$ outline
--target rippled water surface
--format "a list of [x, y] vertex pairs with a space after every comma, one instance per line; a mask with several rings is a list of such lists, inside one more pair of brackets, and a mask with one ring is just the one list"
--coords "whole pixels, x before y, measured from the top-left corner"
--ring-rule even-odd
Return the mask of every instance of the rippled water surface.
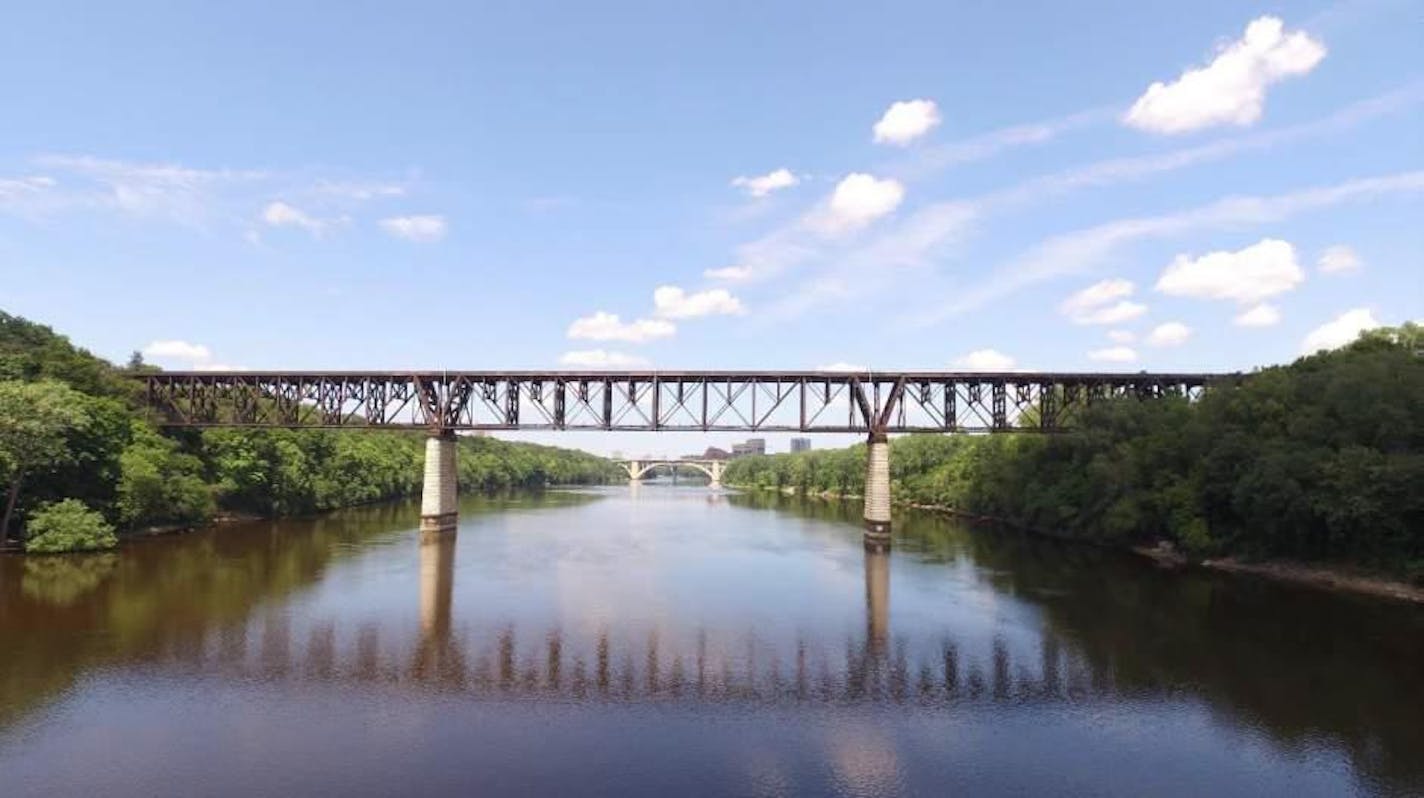
[[256, 523], [133, 543], [116, 554], [79, 558], [0, 557], [0, 795], [304, 794], [917, 795], [976, 794], [1259, 795], [1419, 794], [1424, 791], [1424, 613], [1414, 607], [1218, 575], [1167, 573], [1116, 554], [909, 514], [898, 515], [894, 554], [870, 557], [861, 550], [857, 507], [649, 485], [502, 499], [466, 498], [457, 536], [422, 546], [413, 504], [361, 509], [310, 520]]

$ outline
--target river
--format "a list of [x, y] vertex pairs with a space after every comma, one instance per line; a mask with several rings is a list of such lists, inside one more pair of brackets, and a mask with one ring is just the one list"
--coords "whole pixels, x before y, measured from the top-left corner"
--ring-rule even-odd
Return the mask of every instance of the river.
[[132, 542], [114, 554], [52, 558], [0, 557], [0, 795], [508, 794], [656, 796], [731, 795], [1400, 795], [1424, 793], [1424, 614], [1418, 607], [1223, 574], [1163, 571], [1127, 555], [899, 512], [892, 555], [865, 554], [855, 505], [652, 485], [463, 499], [458, 535], [421, 546], [412, 503], [355, 509], [310, 519], [247, 523]]

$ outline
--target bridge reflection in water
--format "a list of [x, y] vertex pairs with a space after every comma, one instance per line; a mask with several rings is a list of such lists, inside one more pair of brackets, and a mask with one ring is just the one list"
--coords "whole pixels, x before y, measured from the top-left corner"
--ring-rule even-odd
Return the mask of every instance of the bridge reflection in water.
[[993, 639], [987, 652], [968, 651], [964, 642], [945, 637], [934, 641], [911, 641], [894, 637], [891, 620], [891, 561], [888, 553], [864, 553], [865, 635], [845, 638], [843, 648], [822, 637], [800, 637], [787, 649], [746, 630], [733, 632], [698, 629], [682, 634], [658, 628], [632, 635], [605, 628], [586, 635], [559, 629], [518, 629], [512, 623], [476, 631], [454, 618], [455, 537], [441, 535], [420, 546], [419, 634], [373, 623], [356, 626], [343, 638], [335, 624], [318, 622], [296, 631], [283, 615], [259, 616], [252, 628], [257, 646], [250, 647], [246, 625], [213, 630], [203, 642], [169, 649], [156, 659], [171, 668], [266, 682], [357, 683], [495, 697], [626, 702], [883, 703], [934, 706], [961, 701], [1082, 701], [1115, 694], [1112, 677], [1089, 659], [1064, 656], [1050, 635], [1037, 662], [1013, 661], [1006, 641]]

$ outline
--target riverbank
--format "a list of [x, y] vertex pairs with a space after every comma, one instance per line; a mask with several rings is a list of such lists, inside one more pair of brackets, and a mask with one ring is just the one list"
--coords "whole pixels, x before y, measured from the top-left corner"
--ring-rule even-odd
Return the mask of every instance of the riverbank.
[[1229, 557], [1202, 561], [1198, 566], [1208, 569], [1256, 576], [1330, 590], [1357, 593], [1411, 602], [1424, 605], [1424, 588], [1364, 572], [1357, 572], [1341, 567], [1322, 567], [1286, 561], [1245, 562]]
[[[1155, 546], [1133, 545], [1124, 549], [1166, 568], [1197, 568], [1251, 576], [1303, 585], [1319, 589], [1374, 596], [1424, 605], [1424, 587], [1349, 566], [1319, 566], [1284, 560], [1245, 561], [1235, 557], [1225, 557], [1194, 560], [1172, 546], [1159, 544]], [[915, 502], [895, 501], [894, 506], [956, 517], [976, 524], [1006, 527], [1040, 536], [1094, 546], [1109, 545], [1095, 540], [1087, 540], [1013, 523], [1004, 519], [964, 512], [949, 506]], [[826, 501], [859, 500], [859, 495], [830, 491], [799, 493], [793, 488], [728, 485], [741, 490], [764, 490]]]

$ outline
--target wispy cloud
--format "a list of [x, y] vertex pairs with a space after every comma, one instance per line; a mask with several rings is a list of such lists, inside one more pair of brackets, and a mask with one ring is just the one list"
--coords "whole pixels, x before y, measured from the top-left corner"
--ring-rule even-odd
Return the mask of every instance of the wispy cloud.
[[83, 154], [44, 154], [31, 159], [37, 174], [0, 178], [0, 212], [31, 218], [51, 217], [72, 213], [109, 213], [136, 220], [170, 223], [202, 229], [226, 229], [250, 238], [253, 223], [303, 228], [316, 235], [350, 221], [348, 214], [364, 203], [401, 200], [410, 193], [411, 181], [324, 174], [308, 169], [280, 170], [195, 167], [175, 162], [130, 161]]
[[980, 199], [980, 204], [1001, 209], [1006, 206], [1049, 199], [1080, 189], [1125, 183], [1299, 140], [1343, 131], [1363, 123], [1424, 103], [1424, 80], [1416, 80], [1386, 93], [1350, 104], [1320, 119], [1259, 133], [1229, 137], [1199, 145], [1158, 153], [1108, 159], [1031, 179], [1010, 188], [988, 194]]
[[884, 172], [899, 179], [909, 181], [921, 179], [956, 166], [986, 160], [1016, 148], [1047, 143], [1066, 133], [1112, 120], [1117, 115], [1117, 108], [1102, 107], [1042, 121], [1009, 126], [949, 142], [923, 147], [913, 156], [884, 168]]
[[929, 325], [966, 312], [1045, 280], [1085, 272], [1108, 258], [1120, 248], [1141, 240], [1168, 237], [1206, 229], [1245, 229], [1344, 203], [1366, 201], [1388, 196], [1424, 193], [1424, 170], [1352, 180], [1333, 185], [1268, 196], [1231, 196], [1197, 208], [1164, 215], [1121, 219], [1049, 238], [999, 268], [979, 283], [959, 288], [953, 301], [920, 317], [920, 324]]
[[38, 156], [34, 161], [47, 171], [67, 175], [62, 191], [49, 206], [53, 211], [109, 209], [138, 218], [166, 220], [193, 226], [204, 226], [223, 211], [220, 199], [224, 191], [255, 184], [270, 177], [269, 173], [259, 170], [211, 169], [192, 168], [174, 163], [133, 162], [82, 155], [55, 155]]
[[[928, 268], [954, 251], [974, 230], [1000, 215], [1017, 211], [1082, 190], [1131, 182], [1311, 137], [1333, 134], [1424, 103], [1424, 80], [1415, 80], [1388, 92], [1346, 106], [1318, 120], [1269, 131], [1236, 136], [1167, 152], [1108, 159], [1033, 178], [974, 197], [948, 200], [927, 205], [868, 239], [853, 241], [850, 246], [830, 247], [821, 242], [808, 242], [783, 229], [744, 247], [742, 263], [769, 264], [772, 268], [731, 267], [728, 277], [772, 276], [796, 266], [814, 265], [818, 270], [780, 300], [764, 305], [777, 318], [791, 318], [842, 295], [825, 289], [827, 283], [855, 283], [860, 296], [882, 289], [904, 276], [897, 269]], [[1034, 133], [1031, 125], [1020, 133], [999, 132], [988, 137], [989, 141], [1031, 141], [1040, 136], [1053, 136], [1053, 126], [1045, 123], [1042, 133]], [[1090, 112], [1059, 124], [1064, 129], [1101, 120], [1103, 112]], [[990, 145], [966, 146], [963, 153], [971, 155]]]

